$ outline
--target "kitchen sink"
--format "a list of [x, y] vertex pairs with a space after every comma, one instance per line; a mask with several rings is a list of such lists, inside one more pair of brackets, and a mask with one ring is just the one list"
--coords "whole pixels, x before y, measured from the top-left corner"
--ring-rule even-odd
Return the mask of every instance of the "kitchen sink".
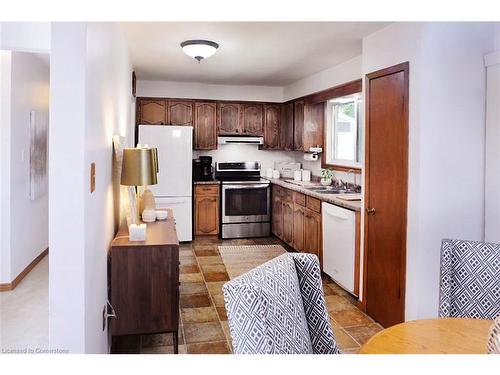
[[348, 193], [348, 191], [344, 189], [341, 189], [333, 187], [326, 187], [323, 186], [319, 187], [309, 187], [307, 188], [308, 190], [323, 194], [339, 194]]

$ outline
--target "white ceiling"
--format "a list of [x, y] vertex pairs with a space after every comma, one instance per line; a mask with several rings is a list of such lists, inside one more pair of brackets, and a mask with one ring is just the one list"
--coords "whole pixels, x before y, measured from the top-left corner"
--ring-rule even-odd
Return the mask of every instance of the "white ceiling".
[[[310, 75], [348, 60], [361, 54], [362, 38], [388, 24], [380, 22], [132, 22], [131, 22], [123, 23], [130, 51], [131, 59], [138, 79], [209, 83], [214, 84], [284, 86]], [[207, 39], [219, 43], [220, 47], [216, 54], [200, 63], [184, 54], [179, 46], [182, 41], [191, 39]]]

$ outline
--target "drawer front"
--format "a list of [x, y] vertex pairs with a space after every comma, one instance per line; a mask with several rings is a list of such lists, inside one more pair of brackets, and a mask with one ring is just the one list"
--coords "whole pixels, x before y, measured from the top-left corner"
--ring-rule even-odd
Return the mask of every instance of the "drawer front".
[[274, 185], [272, 185], [272, 192], [273, 196], [282, 198], [282, 195], [283, 190], [280, 186]]
[[321, 213], [321, 201], [318, 199], [310, 196], [306, 196], [306, 207], [318, 213]]
[[217, 185], [195, 185], [195, 194], [198, 195], [219, 195], [219, 186]]
[[300, 193], [296, 192], [294, 192], [293, 197], [295, 203], [301, 206], [304, 206], [305, 208], [306, 202], [306, 198], [305, 194]]

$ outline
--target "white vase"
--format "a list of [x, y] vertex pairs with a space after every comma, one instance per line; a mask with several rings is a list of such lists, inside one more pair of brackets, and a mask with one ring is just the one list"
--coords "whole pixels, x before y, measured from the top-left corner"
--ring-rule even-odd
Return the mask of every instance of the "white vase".
[[322, 186], [328, 186], [332, 184], [332, 180], [333, 179], [329, 178], [328, 179], [322, 178], [320, 182]]

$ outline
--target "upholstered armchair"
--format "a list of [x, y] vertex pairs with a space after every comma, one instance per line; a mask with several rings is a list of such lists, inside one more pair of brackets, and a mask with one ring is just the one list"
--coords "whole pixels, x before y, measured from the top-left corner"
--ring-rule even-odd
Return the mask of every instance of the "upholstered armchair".
[[315, 255], [308, 254], [286, 253], [228, 282], [223, 286], [223, 290], [234, 354], [329, 354], [340, 353], [330, 324], [323, 291], [319, 261]]
[[470, 241], [444, 239], [441, 245], [441, 267], [439, 313], [440, 317], [459, 317], [483, 319], [494, 319], [500, 316], [500, 244]]

